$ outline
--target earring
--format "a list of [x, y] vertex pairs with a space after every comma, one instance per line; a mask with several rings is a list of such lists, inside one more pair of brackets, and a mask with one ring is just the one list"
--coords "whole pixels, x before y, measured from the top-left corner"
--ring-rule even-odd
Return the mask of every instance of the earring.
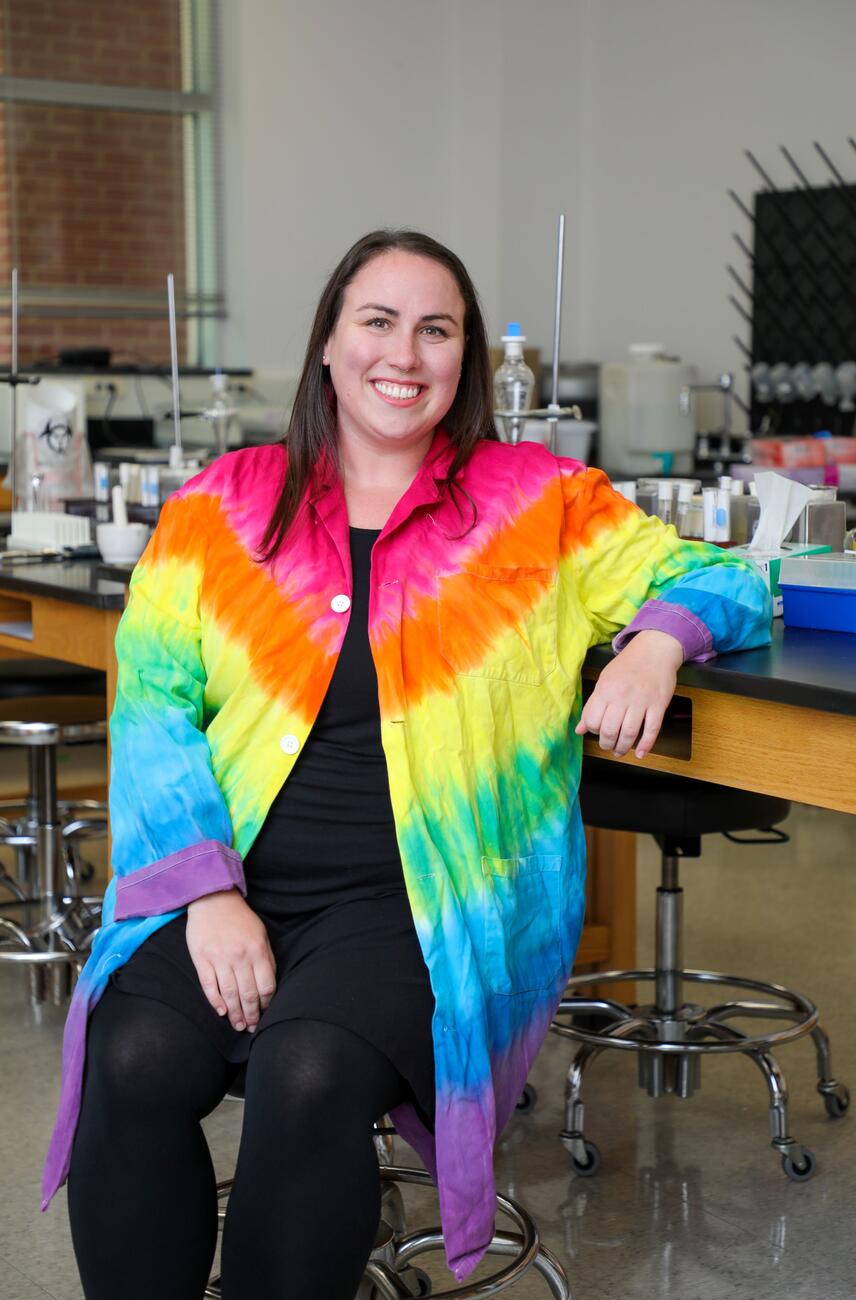
[[327, 354], [322, 355], [322, 364], [326, 366], [327, 365], [329, 365], [329, 358]]

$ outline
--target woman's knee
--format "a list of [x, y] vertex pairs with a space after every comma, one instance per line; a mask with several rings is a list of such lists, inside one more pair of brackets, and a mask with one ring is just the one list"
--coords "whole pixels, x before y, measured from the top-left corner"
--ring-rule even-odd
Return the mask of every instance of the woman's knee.
[[403, 1097], [406, 1086], [394, 1066], [378, 1049], [350, 1030], [325, 1022], [309, 1020], [290, 1020], [273, 1024], [261, 1031], [251, 1050], [247, 1072], [246, 1096], [248, 1108], [275, 1107], [294, 1122], [298, 1119], [306, 1124], [333, 1123], [341, 1119], [369, 1126]]
[[87, 1044], [86, 1091], [96, 1094], [99, 1106], [132, 1111], [137, 1118], [148, 1109], [163, 1114], [171, 1109], [205, 1115], [221, 1101], [229, 1082], [229, 1066], [195, 1025], [171, 1007], [146, 997], [123, 993], [109, 986], [91, 1016]]

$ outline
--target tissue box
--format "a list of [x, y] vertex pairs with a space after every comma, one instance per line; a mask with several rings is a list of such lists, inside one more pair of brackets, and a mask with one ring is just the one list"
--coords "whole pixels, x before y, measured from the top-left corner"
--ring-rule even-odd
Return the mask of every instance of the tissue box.
[[745, 545], [729, 548], [729, 554], [740, 555], [753, 561], [766, 581], [773, 599], [773, 617], [783, 616], [783, 600], [779, 582], [780, 566], [783, 559], [792, 557], [817, 554], [832, 551], [829, 544], [794, 543], [786, 544], [774, 551], [750, 551]]
[[856, 633], [856, 556], [839, 552], [807, 558], [787, 559], [781, 565], [780, 580], [784, 604], [784, 620], [788, 626]]

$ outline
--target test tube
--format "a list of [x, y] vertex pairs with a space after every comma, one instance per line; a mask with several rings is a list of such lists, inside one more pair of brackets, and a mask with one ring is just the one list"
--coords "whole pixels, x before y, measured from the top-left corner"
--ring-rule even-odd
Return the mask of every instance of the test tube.
[[140, 500], [140, 466], [134, 462], [122, 462], [119, 466], [119, 480], [126, 503], [138, 504]]
[[658, 482], [657, 494], [658, 498], [657, 503], [657, 514], [664, 524], [668, 524], [672, 523], [673, 515], [673, 484], [667, 480], [662, 480]]
[[716, 526], [716, 498], [718, 489], [713, 487], [705, 487], [702, 492], [703, 500], [703, 539], [707, 542], [712, 542], [716, 540], [715, 534]]
[[715, 507], [715, 535], [713, 540], [717, 542], [726, 542], [730, 540], [731, 531], [730, 522], [731, 493], [729, 488], [720, 487], [716, 490]]
[[140, 474], [140, 503], [145, 506], [159, 507], [160, 503], [160, 473], [158, 465], [142, 466]]
[[635, 480], [629, 480], [627, 481], [616, 481], [612, 483], [613, 489], [632, 503], [636, 504], [636, 489], [637, 485]]
[[686, 526], [687, 515], [692, 507], [693, 493], [693, 484], [684, 482], [678, 485], [678, 499], [676, 519], [676, 528], [680, 537], [687, 537]]
[[103, 462], [94, 462], [93, 467], [93, 479], [94, 499], [99, 502], [106, 502], [110, 501], [110, 492], [109, 469], [108, 463]]

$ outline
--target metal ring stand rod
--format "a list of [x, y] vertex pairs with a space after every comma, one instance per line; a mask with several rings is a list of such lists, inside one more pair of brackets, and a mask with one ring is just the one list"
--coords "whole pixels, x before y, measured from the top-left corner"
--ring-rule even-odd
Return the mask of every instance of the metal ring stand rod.
[[9, 482], [13, 511], [16, 504], [16, 454], [17, 420], [17, 388], [19, 384], [36, 385], [41, 381], [39, 376], [21, 376], [18, 371], [18, 311], [19, 291], [18, 270], [15, 266], [11, 272], [11, 361], [9, 373], [0, 374], [0, 383], [8, 384], [10, 391], [9, 471]]
[[170, 272], [167, 276], [167, 284], [171, 365], [171, 378], [173, 405], [174, 441], [170, 451], [170, 467], [181, 468], [183, 460], [178, 362], [174, 274]]
[[559, 365], [563, 296], [565, 213], [560, 213], [558, 220], [557, 250], [552, 367], [551, 401], [546, 408], [537, 408], [525, 411], [496, 410], [493, 414], [502, 419], [513, 419], [520, 420], [521, 415], [527, 419], [546, 420], [550, 426], [549, 442], [551, 451], [556, 452], [556, 435], [558, 419], [569, 417], [578, 420], [582, 420], [582, 412], [578, 404], [567, 407], [559, 406], [558, 399]]

